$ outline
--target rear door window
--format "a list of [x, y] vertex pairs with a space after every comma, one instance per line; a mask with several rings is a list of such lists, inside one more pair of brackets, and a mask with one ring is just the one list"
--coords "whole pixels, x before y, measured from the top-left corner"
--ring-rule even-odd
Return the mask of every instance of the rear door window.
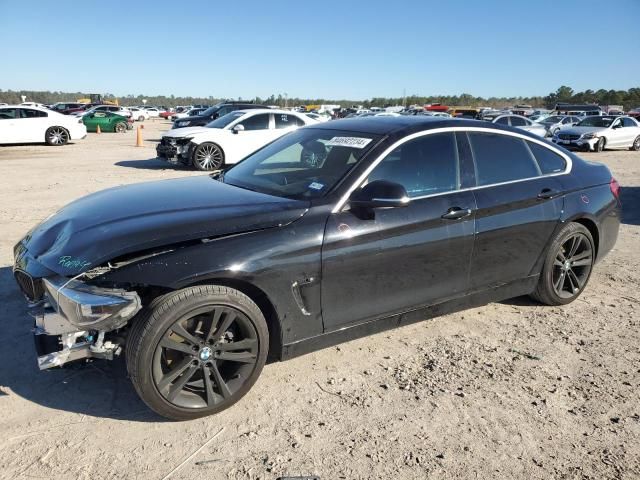
[[269, 121], [270, 113], [265, 113], [263, 114], [258, 114], [244, 119], [240, 122], [244, 127], [245, 130], [264, 130], [269, 129]]
[[526, 120], [522, 118], [518, 117], [512, 117], [510, 118], [511, 122], [511, 126], [517, 127], [526, 126], [527, 124]]
[[482, 186], [537, 177], [541, 174], [538, 166], [524, 140], [516, 137], [492, 133], [469, 132], [468, 136], [475, 164], [477, 185]]
[[20, 114], [21, 118], [37, 118], [48, 117], [47, 113], [42, 111], [29, 109], [20, 109]]
[[509, 117], [504, 117], [497, 119], [495, 123], [503, 125], [509, 125]]

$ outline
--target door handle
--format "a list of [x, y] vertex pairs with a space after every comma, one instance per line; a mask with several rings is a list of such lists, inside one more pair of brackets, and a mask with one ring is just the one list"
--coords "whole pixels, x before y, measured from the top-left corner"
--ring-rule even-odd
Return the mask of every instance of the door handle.
[[553, 189], [548, 188], [544, 188], [537, 196], [538, 199], [551, 199], [559, 195], [559, 192]]
[[441, 217], [442, 219], [453, 220], [461, 219], [469, 216], [472, 214], [472, 210], [468, 208], [450, 207]]

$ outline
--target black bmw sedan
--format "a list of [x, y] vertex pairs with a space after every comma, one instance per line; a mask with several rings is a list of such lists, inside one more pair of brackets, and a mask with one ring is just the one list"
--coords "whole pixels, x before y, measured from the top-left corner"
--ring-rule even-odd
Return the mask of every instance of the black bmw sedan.
[[316, 349], [438, 315], [526, 294], [546, 305], [564, 305], [576, 299], [586, 287], [594, 266], [616, 243], [620, 218], [619, 187], [606, 166], [581, 160], [578, 156], [526, 132], [483, 122], [422, 117], [381, 117], [342, 120], [301, 128], [264, 147], [225, 172], [214, 175], [146, 183], [104, 190], [73, 202], [31, 230], [15, 247], [15, 278], [32, 305], [39, 367], [43, 369], [90, 358], [110, 359], [124, 351], [132, 383], [149, 408], [170, 419], [189, 419], [218, 412], [237, 402], [255, 383], [267, 359], [282, 360]]

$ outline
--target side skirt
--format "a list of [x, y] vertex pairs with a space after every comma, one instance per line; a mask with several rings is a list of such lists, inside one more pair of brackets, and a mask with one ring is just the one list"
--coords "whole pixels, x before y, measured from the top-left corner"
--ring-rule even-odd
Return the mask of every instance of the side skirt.
[[285, 360], [373, 334], [448, 314], [485, 305], [491, 302], [495, 302], [529, 294], [534, 291], [539, 275], [532, 276], [489, 289], [467, 295], [460, 298], [386, 317], [369, 321], [284, 345], [281, 354], [281, 360]]

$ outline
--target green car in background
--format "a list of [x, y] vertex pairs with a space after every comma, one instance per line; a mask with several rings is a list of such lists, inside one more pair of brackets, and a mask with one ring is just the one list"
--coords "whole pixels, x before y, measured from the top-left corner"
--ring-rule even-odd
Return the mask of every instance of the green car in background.
[[99, 125], [101, 132], [116, 132], [121, 133], [126, 131], [128, 127], [128, 119], [120, 115], [110, 112], [99, 111], [85, 114], [83, 117], [83, 122], [86, 127], [88, 132], [96, 132]]

